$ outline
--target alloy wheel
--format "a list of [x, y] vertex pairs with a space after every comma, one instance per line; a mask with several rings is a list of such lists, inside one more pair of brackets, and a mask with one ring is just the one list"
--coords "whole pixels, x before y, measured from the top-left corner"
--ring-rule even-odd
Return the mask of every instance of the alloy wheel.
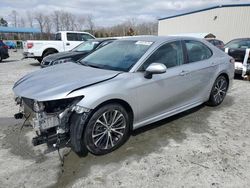
[[225, 97], [227, 90], [228, 86], [228, 82], [227, 81], [224, 77], [220, 77], [217, 81], [214, 88], [213, 92], [213, 96], [214, 100], [217, 104], [220, 104], [223, 100]]
[[123, 114], [118, 110], [108, 110], [110, 111], [105, 111], [96, 121], [92, 131], [92, 136], [93, 142], [96, 147], [100, 149], [105, 150], [115, 147], [123, 137], [125, 133], [126, 125], [126, 120]]

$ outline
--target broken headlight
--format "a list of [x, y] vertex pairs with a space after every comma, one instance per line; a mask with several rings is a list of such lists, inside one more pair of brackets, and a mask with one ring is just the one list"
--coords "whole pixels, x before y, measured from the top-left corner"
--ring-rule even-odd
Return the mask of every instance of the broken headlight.
[[45, 108], [44, 109], [45, 112], [50, 113], [54, 113], [59, 112], [73, 105], [78, 103], [83, 97], [84, 96], [79, 96], [79, 97], [64, 99], [55, 100], [51, 101], [47, 101], [43, 102]]

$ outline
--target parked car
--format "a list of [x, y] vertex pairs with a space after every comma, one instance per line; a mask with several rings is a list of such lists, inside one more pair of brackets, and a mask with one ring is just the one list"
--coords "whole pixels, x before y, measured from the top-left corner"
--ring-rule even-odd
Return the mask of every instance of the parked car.
[[44, 58], [42, 62], [41, 63], [41, 67], [43, 68], [54, 65], [64, 63], [70, 61], [76, 61], [82, 58], [83, 58], [94, 51], [114, 41], [116, 39], [92, 39], [82, 43], [73, 49], [69, 51], [65, 52], [62, 52], [50, 55]]
[[81, 43], [90, 39], [94, 39], [95, 37], [91, 35], [92, 34], [86, 32], [68, 31], [61, 31], [55, 34], [55, 40], [28, 40], [24, 42], [23, 47], [23, 52], [24, 58], [32, 58], [36, 59], [40, 62], [41, 62], [43, 58], [51, 54], [57, 53], [60, 52], [68, 51], [74, 48]]
[[17, 47], [16, 43], [13, 41], [5, 41], [5, 43], [8, 47], [10, 49], [16, 49]]
[[2, 40], [0, 40], [0, 61], [1, 63], [3, 59], [7, 59], [9, 56], [8, 51], [8, 47], [5, 43], [4, 44]]
[[13, 90], [16, 96], [16, 101], [21, 107], [21, 113], [15, 114], [16, 118], [26, 117], [37, 131], [38, 136], [33, 139], [33, 144], [52, 143], [58, 148], [60, 143], [70, 142], [73, 149], [79, 156], [89, 151], [96, 155], [106, 154], [118, 148], [126, 141], [133, 130], [184, 111], [204, 103], [213, 106], [220, 105], [224, 99], [234, 76], [234, 65], [231, 57], [225, 53], [204, 40], [190, 37], [155, 37], [134, 37], [117, 40], [92, 53], [77, 63], [66, 63], [40, 70], [25, 76], [15, 83]]
[[250, 59], [249, 55], [250, 51], [250, 38], [241, 38], [239, 39], [235, 39], [229, 42], [225, 45], [225, 52], [227, 53], [235, 59], [235, 74], [239, 74], [243, 76], [243, 78], [246, 74], [250, 75]]
[[212, 44], [220, 49], [224, 50], [224, 42], [220, 40], [213, 38], [207, 38], [206, 40]]

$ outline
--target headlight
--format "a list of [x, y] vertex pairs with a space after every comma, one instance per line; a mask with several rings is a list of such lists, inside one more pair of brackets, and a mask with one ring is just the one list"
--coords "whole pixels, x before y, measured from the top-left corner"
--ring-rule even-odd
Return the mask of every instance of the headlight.
[[47, 101], [43, 102], [43, 103], [45, 107], [44, 111], [48, 113], [54, 113], [59, 112], [66, 109], [68, 107], [73, 106], [81, 100], [84, 96], [80, 96], [78, 97], [63, 99], [55, 100], [51, 101]]
[[51, 65], [54, 65], [63, 63], [73, 60], [70, 58], [64, 58], [66, 59], [62, 59], [56, 60], [52, 62], [51, 61]]

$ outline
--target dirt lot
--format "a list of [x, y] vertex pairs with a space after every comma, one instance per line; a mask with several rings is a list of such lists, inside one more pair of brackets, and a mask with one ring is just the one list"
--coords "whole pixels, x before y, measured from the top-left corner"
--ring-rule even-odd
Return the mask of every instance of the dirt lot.
[[[250, 81], [234, 80], [233, 87], [221, 106], [215, 108], [202, 106], [136, 131], [125, 145], [111, 154], [97, 157], [90, 154], [84, 158], [79, 158], [72, 151], [65, 159], [65, 163], [62, 168], [57, 152], [47, 153], [46, 146], [32, 147], [31, 140], [33, 133], [30, 128], [25, 127], [20, 130], [23, 121], [16, 121], [13, 116], [18, 110], [13, 101], [12, 87], [15, 81], [27, 73], [40, 69], [37, 62], [33, 60], [21, 60], [21, 52], [10, 52], [11, 58], [0, 64], [0, 187], [172, 187], [250, 187]], [[67, 148], [60, 152], [68, 152]]]

